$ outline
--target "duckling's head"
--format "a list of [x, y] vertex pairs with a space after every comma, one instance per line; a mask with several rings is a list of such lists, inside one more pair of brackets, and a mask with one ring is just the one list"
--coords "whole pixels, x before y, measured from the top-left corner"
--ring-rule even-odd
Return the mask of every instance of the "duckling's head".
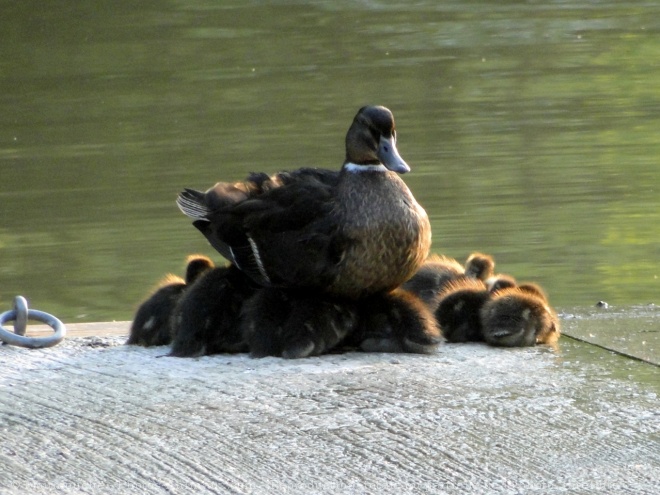
[[468, 277], [463, 277], [449, 282], [439, 294], [440, 301], [435, 315], [445, 338], [449, 342], [458, 342], [483, 341], [481, 323], [479, 316], [480, 310], [490, 299], [490, 295], [482, 281]]
[[390, 110], [382, 106], [365, 106], [360, 109], [346, 135], [346, 158], [344, 167], [352, 171], [360, 171], [364, 166], [364, 170], [384, 168], [402, 174], [407, 172], [411, 169], [400, 156], [396, 147], [396, 132], [393, 114]]
[[512, 288], [517, 286], [517, 282], [514, 277], [506, 274], [499, 274], [488, 278], [485, 282], [490, 292], [493, 293], [503, 289]]
[[481, 310], [481, 316], [484, 337], [487, 343], [495, 346], [512, 347], [519, 347], [532, 346], [536, 344], [555, 344], [560, 334], [559, 323], [554, 311], [536, 291], [536, 289], [530, 289], [532, 284], [526, 284], [525, 288], [517, 287], [503, 289], [494, 294], [492, 300], [488, 301]]
[[187, 263], [185, 279], [186, 284], [189, 285], [193, 283], [200, 275], [214, 267], [214, 264], [208, 257], [201, 255], [194, 254], [187, 257]]
[[475, 278], [484, 281], [493, 276], [495, 264], [494, 259], [490, 255], [477, 252], [473, 252], [467, 259], [465, 265], [465, 274], [469, 277]]

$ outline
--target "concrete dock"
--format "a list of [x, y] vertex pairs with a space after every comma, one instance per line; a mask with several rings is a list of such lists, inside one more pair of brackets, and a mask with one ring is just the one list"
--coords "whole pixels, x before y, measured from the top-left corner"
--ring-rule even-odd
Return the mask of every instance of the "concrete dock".
[[[69, 337], [56, 347], [32, 350], [0, 345], [0, 494], [189, 494], [208, 493], [265, 494], [656, 494], [660, 485], [660, 368], [563, 336], [557, 348], [499, 349], [477, 344], [445, 344], [433, 356], [349, 353], [289, 361], [276, 358], [252, 359], [244, 355], [221, 355], [192, 359], [164, 358], [168, 348], [124, 347], [129, 322], [69, 325]], [[564, 315], [564, 330], [574, 333], [597, 318]], [[660, 321], [656, 310], [650, 316], [656, 332]]]

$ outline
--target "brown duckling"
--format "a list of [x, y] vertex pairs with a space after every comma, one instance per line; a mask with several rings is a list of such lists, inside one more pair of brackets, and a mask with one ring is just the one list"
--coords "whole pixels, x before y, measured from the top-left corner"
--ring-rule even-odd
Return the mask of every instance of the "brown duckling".
[[432, 311], [436, 310], [440, 301], [438, 295], [445, 289], [449, 282], [467, 278], [485, 281], [492, 276], [495, 264], [493, 258], [489, 255], [478, 252], [474, 252], [468, 257], [464, 267], [456, 259], [441, 255], [432, 254], [410, 280], [402, 284], [402, 288], [413, 292], [422, 299]]
[[543, 302], [548, 303], [548, 298], [547, 294], [543, 288], [539, 285], [533, 282], [525, 282], [516, 286], [522, 291], [528, 293], [532, 295], [536, 296], [542, 300]]
[[152, 346], [165, 345], [170, 343], [170, 317], [173, 309], [186, 287], [185, 279], [169, 273], [161, 281], [157, 289], [144, 301], [140, 305], [132, 321], [127, 345], [138, 345], [147, 347]]
[[456, 259], [443, 255], [431, 254], [423, 264], [411, 278], [402, 284], [401, 288], [415, 294], [424, 301], [431, 311], [435, 311], [439, 302], [438, 295], [444, 288], [447, 283], [464, 276], [465, 272], [464, 268]]
[[487, 254], [475, 252], [470, 254], [465, 263], [465, 275], [469, 277], [481, 280], [485, 282], [488, 279], [493, 276], [495, 264], [493, 257]]
[[435, 315], [444, 336], [448, 342], [483, 341], [482, 328], [480, 316], [480, 309], [490, 299], [490, 294], [484, 283], [480, 280], [472, 278], [462, 278], [450, 282], [439, 295], [439, 304], [436, 310]]
[[400, 288], [388, 293], [375, 295], [360, 301], [360, 309], [361, 319], [358, 331], [347, 340], [355, 345], [361, 350], [367, 352], [399, 352], [428, 354], [434, 352], [442, 341], [442, 334], [433, 314], [423, 300], [412, 292]]
[[517, 287], [517, 282], [514, 277], [506, 274], [498, 274], [490, 277], [486, 280], [486, 284], [488, 288], [491, 293], [507, 288]]
[[244, 304], [241, 331], [252, 357], [279, 356], [289, 359], [301, 358], [323, 354], [332, 351], [357, 325], [359, 316], [357, 302], [346, 298], [337, 298], [320, 292], [273, 288], [264, 288], [259, 290]]
[[397, 174], [410, 170], [397, 151], [394, 118], [389, 109], [379, 106], [366, 106], [359, 110], [346, 136], [346, 157], [340, 172], [309, 168], [272, 175], [251, 174], [245, 182], [219, 183], [204, 193], [188, 189], [180, 194], [177, 202], [182, 212], [194, 220], [193, 225], [201, 231], [213, 247], [261, 286], [295, 289], [311, 289], [340, 297], [358, 298], [392, 290], [412, 276], [427, 257], [431, 242], [430, 224], [426, 213]]
[[248, 348], [240, 330], [242, 308], [245, 301], [251, 297], [257, 289], [252, 281], [234, 265], [218, 267], [204, 273], [186, 290], [174, 309], [171, 321], [173, 338], [170, 356], [190, 357], [220, 353], [228, 353], [247, 352]]
[[433, 315], [422, 301], [413, 294], [402, 289], [397, 289], [389, 293], [375, 295], [356, 301], [349, 298], [339, 298], [318, 292], [286, 290], [275, 288], [260, 289], [243, 307], [242, 332], [253, 357], [276, 356], [287, 358], [299, 358], [350, 349], [357, 349], [367, 352], [395, 352], [432, 353], [441, 341], [441, 334]]
[[542, 289], [537, 284], [527, 283], [516, 287], [502, 289], [493, 293], [492, 298], [484, 304], [481, 310], [481, 317], [484, 339], [489, 345], [512, 347], [532, 346], [536, 344], [554, 344], [558, 340], [560, 333], [559, 321], [555, 312], [549, 305]]
[[170, 318], [175, 307], [185, 289], [193, 283], [204, 272], [213, 268], [214, 264], [209, 258], [201, 255], [192, 255], [187, 258], [187, 265], [185, 279], [169, 274], [161, 281], [157, 289], [139, 306], [131, 325], [129, 337], [126, 344], [131, 345], [152, 346], [165, 345], [171, 343], [171, 323]]

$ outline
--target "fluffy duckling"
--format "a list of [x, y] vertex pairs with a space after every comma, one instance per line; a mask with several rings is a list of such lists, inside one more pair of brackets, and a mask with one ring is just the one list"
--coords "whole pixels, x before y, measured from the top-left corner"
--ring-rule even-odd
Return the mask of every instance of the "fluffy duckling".
[[407, 281], [402, 284], [401, 288], [415, 294], [424, 301], [431, 311], [435, 311], [439, 302], [438, 295], [450, 281], [460, 278], [465, 275], [465, 269], [458, 261], [453, 258], [444, 255], [432, 254], [427, 259], [414, 275]]
[[522, 291], [528, 293], [532, 295], [536, 296], [542, 300], [543, 302], [548, 303], [548, 298], [547, 294], [543, 288], [539, 285], [535, 283], [531, 282], [525, 282], [516, 286]]
[[435, 315], [444, 336], [448, 342], [484, 341], [480, 316], [481, 307], [490, 299], [490, 294], [484, 283], [480, 280], [472, 278], [460, 278], [449, 283], [439, 296], [440, 301]]
[[317, 292], [285, 290], [274, 288], [265, 288], [259, 290], [243, 307], [242, 333], [253, 357], [276, 356], [287, 358], [300, 358], [354, 348], [367, 352], [395, 352], [428, 353], [433, 352], [441, 341], [441, 334], [433, 315], [422, 301], [413, 294], [400, 289], [356, 301], [349, 298], [338, 298]]
[[170, 355], [178, 357], [190, 357], [220, 353], [246, 352], [248, 348], [240, 331], [241, 313], [244, 302], [256, 292], [254, 284], [243, 272], [233, 265], [228, 266], [215, 268], [204, 273], [185, 292], [176, 305], [171, 319], [173, 338]]
[[493, 275], [495, 263], [492, 256], [478, 252], [474, 252], [468, 257], [464, 266], [454, 259], [443, 255], [431, 255], [410, 280], [402, 284], [402, 288], [411, 291], [423, 300], [432, 311], [436, 310], [440, 301], [438, 296], [447, 286], [450, 282], [467, 278], [485, 281]]
[[129, 337], [125, 344], [130, 345], [139, 345], [147, 347], [152, 346], [165, 345], [170, 343], [170, 317], [173, 309], [186, 287], [185, 279], [169, 273], [161, 281], [157, 289], [144, 301], [140, 305], [132, 321]]
[[194, 220], [193, 225], [201, 231], [213, 247], [261, 286], [313, 290], [339, 297], [359, 298], [393, 290], [413, 275], [426, 259], [431, 243], [431, 230], [427, 214], [398, 175], [411, 170], [397, 151], [394, 119], [390, 110], [381, 106], [366, 106], [359, 110], [346, 134], [346, 157], [340, 172], [308, 168], [273, 175], [251, 174], [245, 182], [219, 183], [204, 193], [188, 189], [180, 194], [177, 203], [182, 212]]
[[400, 352], [429, 354], [436, 350], [442, 339], [442, 334], [434, 316], [424, 301], [411, 292], [400, 288], [388, 293], [375, 295], [360, 302], [361, 321], [358, 331], [349, 338], [360, 350], [367, 352]]
[[487, 254], [475, 252], [470, 254], [465, 263], [465, 275], [468, 277], [478, 279], [485, 282], [488, 279], [493, 276], [495, 264], [493, 257]]
[[517, 286], [517, 282], [514, 277], [506, 274], [498, 274], [490, 277], [486, 280], [486, 284], [490, 292], [493, 293], [506, 288], [511, 288]]
[[555, 312], [548, 304], [546, 295], [537, 284], [527, 283], [514, 287], [504, 288], [493, 293], [492, 298], [483, 305], [480, 311], [484, 338], [487, 343], [496, 346], [515, 347], [532, 346], [536, 344], [555, 344], [560, 334], [559, 320]]
[[252, 357], [279, 356], [289, 359], [307, 357], [326, 353], [334, 349], [357, 325], [359, 316], [357, 303], [349, 299], [341, 299], [317, 292], [289, 290], [274, 288], [264, 288], [257, 291], [255, 295], [244, 304], [241, 330]]
[[131, 345], [152, 346], [165, 345], [171, 343], [171, 315], [184, 290], [194, 282], [204, 272], [213, 268], [214, 264], [209, 258], [199, 255], [192, 255], [187, 258], [187, 265], [185, 279], [169, 273], [160, 283], [158, 287], [139, 307], [131, 325], [129, 337], [126, 344]]

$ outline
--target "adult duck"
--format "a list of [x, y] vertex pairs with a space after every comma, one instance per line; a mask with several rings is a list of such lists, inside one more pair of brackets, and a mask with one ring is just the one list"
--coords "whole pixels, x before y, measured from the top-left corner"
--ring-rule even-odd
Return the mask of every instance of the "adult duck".
[[340, 172], [307, 168], [272, 175], [253, 173], [245, 181], [234, 183], [219, 183], [205, 192], [187, 189], [180, 194], [177, 202], [182, 212], [194, 220], [193, 224], [203, 233], [212, 246], [261, 286], [268, 287], [318, 289], [329, 294], [357, 299], [376, 293], [391, 291], [412, 276], [427, 257], [431, 242], [431, 230], [427, 214], [398, 175], [411, 170], [397, 151], [395, 124], [391, 111], [381, 106], [366, 106], [359, 110], [346, 134], [346, 157]]

